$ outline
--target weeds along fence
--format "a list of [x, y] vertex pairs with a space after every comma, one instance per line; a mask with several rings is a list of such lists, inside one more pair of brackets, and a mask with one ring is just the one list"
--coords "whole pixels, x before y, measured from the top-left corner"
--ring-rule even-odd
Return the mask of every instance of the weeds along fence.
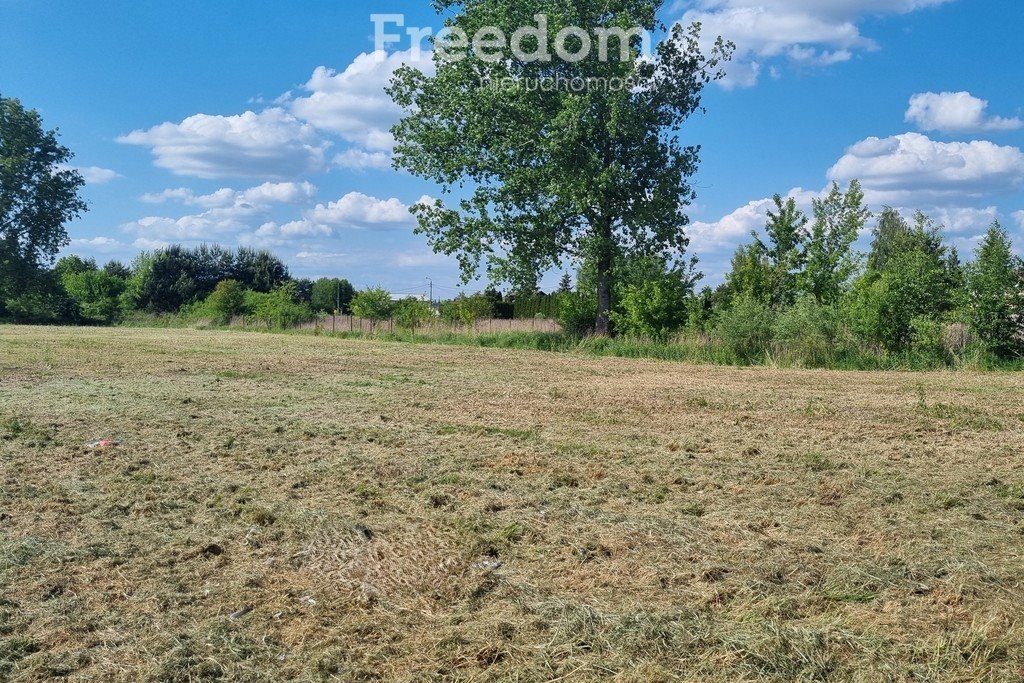
[[[468, 327], [460, 322], [449, 322], [438, 319], [424, 322], [411, 331], [416, 333], [431, 334], [449, 333], [486, 334], [502, 332], [533, 332], [558, 333], [563, 330], [555, 320], [540, 318], [509, 320], [505, 319], [486, 319], [478, 320]], [[346, 315], [333, 316], [327, 315], [296, 325], [293, 329], [326, 333], [356, 333], [367, 334], [411, 330], [402, 327], [392, 318], [377, 321]], [[230, 326], [245, 329], [265, 329], [269, 326], [266, 320], [243, 316], [234, 318]]]

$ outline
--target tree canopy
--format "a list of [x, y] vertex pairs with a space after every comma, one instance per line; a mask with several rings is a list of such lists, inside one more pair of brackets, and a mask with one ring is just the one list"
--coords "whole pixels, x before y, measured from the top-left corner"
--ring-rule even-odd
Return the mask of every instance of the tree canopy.
[[[566, 27], [625, 32], [626, 58], [544, 59], [494, 59], [470, 51], [466, 59], [451, 59], [435, 50], [436, 76], [406, 66], [397, 72], [388, 91], [408, 115], [394, 127], [396, 166], [438, 183], [446, 196], [468, 185], [463, 196], [414, 206], [419, 232], [426, 234], [436, 251], [457, 257], [467, 282], [485, 266], [489, 280], [523, 288], [537, 282], [539, 274], [570, 259], [594, 258], [597, 267], [598, 333], [608, 333], [614, 260], [624, 252], [679, 259], [687, 247], [685, 208], [696, 196], [688, 180], [697, 170], [700, 147], [681, 143], [680, 126], [701, 107], [701, 92], [708, 83], [722, 76], [721, 65], [731, 56], [732, 46], [720, 39], [706, 56], [699, 47], [700, 26], [673, 26], [651, 59], [641, 58], [642, 37], [628, 32], [635, 27], [651, 32], [664, 28], [656, 19], [662, 0], [582, 0], [570, 3], [553, 0], [437, 0], [436, 7], [453, 14], [446, 27], [473, 36], [483, 27], [496, 27], [508, 35], [534, 23], [536, 15], [546, 15], [546, 32], [525, 39], [526, 49], [539, 49], [541, 39], [553, 42]], [[572, 52], [581, 51], [585, 39], [577, 35], [565, 43]]]
[[80, 173], [66, 166], [74, 154], [59, 142], [57, 130], [45, 130], [39, 112], [25, 109], [19, 100], [0, 97], [0, 307], [7, 296], [30, 289], [34, 281], [40, 279], [41, 269], [50, 265], [60, 249], [69, 243], [66, 224], [86, 211], [87, 205], [77, 194], [85, 182]]

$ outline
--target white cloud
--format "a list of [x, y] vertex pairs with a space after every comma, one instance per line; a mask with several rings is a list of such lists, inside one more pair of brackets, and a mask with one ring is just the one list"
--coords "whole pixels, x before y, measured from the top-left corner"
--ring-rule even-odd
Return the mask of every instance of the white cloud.
[[297, 204], [310, 201], [316, 196], [316, 187], [308, 182], [284, 182], [282, 183], [267, 183], [241, 191], [228, 188], [223, 188], [207, 195], [197, 195], [192, 190], [185, 188], [168, 189], [159, 193], [145, 194], [140, 198], [143, 202], [156, 204], [175, 201], [188, 205], [198, 206], [209, 209], [231, 212], [238, 216], [268, 211], [274, 204]]
[[1024, 210], [1013, 212], [1012, 217], [1022, 229], [1024, 229]]
[[[169, 189], [162, 192], [143, 196], [142, 200], [150, 203], [179, 202], [188, 206], [196, 206], [207, 209], [201, 213], [174, 218], [154, 216], [145, 217], [122, 226], [123, 230], [151, 239], [170, 240], [204, 240], [234, 236], [251, 229], [249, 221], [252, 217], [267, 214], [278, 204], [301, 204], [313, 201], [316, 193], [316, 187], [307, 182], [298, 183], [287, 182], [283, 183], [267, 183], [244, 190], [223, 188], [207, 195], [198, 195], [188, 188]], [[277, 235], [300, 234], [298, 227], [288, 224], [279, 228], [273, 223], [266, 223], [275, 226]], [[311, 230], [301, 234], [312, 234]]]
[[824, 66], [849, 60], [859, 51], [878, 49], [875, 41], [861, 33], [860, 24], [869, 16], [907, 13], [924, 7], [942, 4], [952, 0], [694, 0], [684, 4], [689, 7], [682, 17], [684, 23], [698, 21], [703, 24], [703, 39], [709, 43], [720, 35], [736, 44], [737, 50], [734, 61], [727, 66], [728, 76], [722, 84], [726, 87], [747, 87], [755, 84], [764, 64], [781, 58], [800, 64]]
[[368, 151], [389, 151], [394, 143], [389, 128], [401, 118], [402, 110], [384, 91], [396, 69], [406, 63], [430, 73], [434, 70], [431, 53], [424, 52], [417, 56], [412, 50], [387, 54], [380, 52], [360, 54], [345, 70], [339, 73], [327, 67], [318, 67], [303, 88], [310, 94], [290, 101], [289, 108], [293, 114], [321, 130], [339, 135], [348, 142]]
[[870, 203], [925, 204], [942, 200], [974, 198], [1015, 190], [1024, 184], [1024, 155], [1019, 148], [998, 145], [985, 141], [939, 143], [917, 133], [906, 133], [883, 139], [872, 137], [854, 144], [828, 172], [828, 179], [843, 182], [860, 178]]
[[[690, 239], [690, 249], [697, 254], [705, 253], [726, 247], [734, 247], [744, 240], [754, 231], [761, 229], [766, 223], [769, 211], [776, 207], [772, 198], [765, 198], [750, 202], [714, 222], [695, 221], [685, 230]], [[784, 198], [795, 198], [798, 208], [808, 213], [811, 208], [812, 199], [817, 198], [821, 193], [794, 187]]]
[[913, 123], [922, 131], [957, 132], [999, 131], [1015, 130], [1024, 127], [1024, 122], [1019, 118], [1007, 118], [987, 115], [988, 101], [973, 96], [967, 92], [946, 92], [940, 93], [928, 92], [916, 94], [911, 98], [905, 117], [906, 122]]
[[83, 178], [87, 185], [103, 185], [109, 183], [118, 178], [122, 177], [120, 174], [113, 170], [95, 166], [90, 166], [86, 167], [67, 167], [78, 172]]
[[160, 240], [156, 240], [143, 237], [139, 237], [133, 242], [133, 246], [138, 249], [145, 250], [151, 250], [164, 249], [170, 246], [170, 243]]
[[363, 170], [372, 169], [385, 170], [391, 168], [392, 158], [387, 152], [369, 152], [355, 148], [351, 148], [335, 156], [332, 162], [339, 167], [354, 170]]
[[[922, 209], [924, 213], [930, 216], [935, 222], [943, 227], [945, 232], [951, 234], [973, 233], [982, 232], [998, 219], [1000, 214], [998, 208], [994, 206], [980, 208], [964, 207], [932, 207]], [[907, 216], [912, 216], [916, 209], [907, 209], [900, 210]]]
[[90, 238], [77, 238], [70, 241], [69, 248], [73, 250], [105, 254], [122, 250], [126, 245], [118, 240], [107, 236], [98, 236]]
[[219, 217], [208, 214], [189, 215], [178, 218], [160, 217], [155, 216], [145, 217], [122, 225], [124, 232], [133, 233], [144, 239], [163, 242], [190, 241], [214, 241], [240, 232], [246, 229], [248, 225], [230, 217]]
[[457, 260], [444, 254], [440, 254], [427, 250], [398, 253], [394, 256], [393, 265], [402, 268], [414, 268], [430, 266], [444, 266], [457, 264]]
[[319, 236], [329, 236], [334, 233], [331, 227], [311, 220], [302, 219], [285, 223], [280, 225], [274, 222], [265, 223], [255, 233], [256, 237], [267, 238], [279, 237], [284, 238]]
[[281, 108], [271, 108], [258, 113], [250, 111], [234, 116], [193, 115], [179, 123], [167, 122], [146, 130], [137, 130], [118, 138], [118, 142], [149, 147], [155, 158], [155, 165], [180, 175], [211, 179], [218, 178], [246, 178], [287, 179], [323, 169], [328, 142], [323, 141], [311, 125], [303, 123]]
[[[397, 227], [411, 225], [413, 218], [410, 212], [410, 206], [395, 198], [381, 199], [357, 192], [351, 192], [338, 200], [327, 204], [319, 204], [306, 216], [312, 221], [322, 224], [362, 228], [367, 227]], [[429, 197], [423, 197], [418, 202], [431, 201]]]

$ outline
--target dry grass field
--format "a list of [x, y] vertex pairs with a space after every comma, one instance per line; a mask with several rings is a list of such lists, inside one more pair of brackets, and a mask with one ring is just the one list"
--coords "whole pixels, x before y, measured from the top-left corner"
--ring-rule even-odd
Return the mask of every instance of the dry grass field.
[[[589, 681], [1021, 681], [1024, 675], [1024, 376], [1008, 374], [903, 374], [739, 369], [515, 351], [335, 340], [321, 337], [179, 330], [0, 328], [0, 680], [139, 681]], [[121, 440], [117, 447], [91, 450], [84, 444], [100, 439]]]

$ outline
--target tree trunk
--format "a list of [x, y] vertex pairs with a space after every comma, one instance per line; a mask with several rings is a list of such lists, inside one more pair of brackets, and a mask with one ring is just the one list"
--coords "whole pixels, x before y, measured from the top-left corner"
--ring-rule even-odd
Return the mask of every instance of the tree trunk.
[[611, 336], [610, 314], [612, 306], [611, 285], [611, 278], [612, 258], [606, 249], [597, 259], [598, 280], [597, 305], [597, 319], [595, 329], [595, 335], [605, 337]]

